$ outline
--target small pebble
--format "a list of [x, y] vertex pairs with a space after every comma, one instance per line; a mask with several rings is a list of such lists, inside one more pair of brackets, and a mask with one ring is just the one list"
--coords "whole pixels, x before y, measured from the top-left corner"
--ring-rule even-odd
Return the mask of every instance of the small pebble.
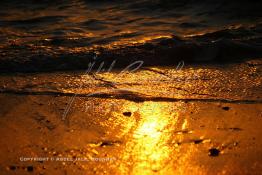
[[220, 152], [221, 151], [216, 148], [212, 148], [210, 149], [209, 150], [209, 156], [215, 157], [219, 155]]
[[109, 141], [103, 141], [100, 145], [101, 147], [106, 146], [113, 146], [115, 144], [113, 142]]
[[222, 107], [222, 109], [227, 111], [231, 108], [229, 107], [225, 106], [227, 107]]
[[14, 165], [8, 167], [10, 168], [8, 169], [12, 170], [16, 170], [16, 166], [12, 166]]
[[123, 115], [129, 117], [133, 114], [130, 112], [123, 112]]
[[27, 169], [28, 172], [32, 172], [34, 170], [33, 166], [28, 166]]
[[199, 144], [203, 142], [203, 139], [196, 139], [198, 140], [194, 140], [195, 145], [196, 144]]

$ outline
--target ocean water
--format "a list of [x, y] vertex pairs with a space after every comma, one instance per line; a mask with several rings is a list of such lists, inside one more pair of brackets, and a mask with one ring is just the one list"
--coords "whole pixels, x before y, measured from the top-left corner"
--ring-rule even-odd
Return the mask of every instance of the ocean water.
[[95, 55], [98, 63], [105, 62], [108, 66], [116, 59], [115, 67], [122, 67], [141, 59], [145, 66], [171, 66], [176, 64], [180, 61], [199, 63], [217, 63], [237, 62], [247, 59], [259, 59], [262, 55], [262, 22], [261, 1], [235, 0], [231, 1], [221, 0], [200, 1], [192, 0], [145, 0], [107, 1], [103, 0], [95, 1], [73, 0], [46, 0], [38, 1], [34, 0], [12, 1], [5, 0], [0, 2], [0, 72], [32, 72], [66, 70], [77, 70], [87, 68], [89, 63], [94, 60]]

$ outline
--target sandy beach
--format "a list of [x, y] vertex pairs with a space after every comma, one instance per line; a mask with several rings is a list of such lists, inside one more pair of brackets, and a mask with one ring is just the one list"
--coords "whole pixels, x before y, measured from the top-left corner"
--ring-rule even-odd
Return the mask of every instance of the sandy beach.
[[69, 72], [5, 75], [1, 76], [1, 113], [0, 124], [1, 128], [0, 157], [1, 173], [6, 174], [119, 174], [259, 174], [262, 170], [261, 161], [262, 154], [261, 127], [262, 122], [261, 89], [261, 60], [254, 60], [245, 63], [222, 66], [186, 66], [180, 70], [173, 68], [157, 68], [144, 69], [131, 73], [119, 75], [119, 71], [107, 72], [87, 75], [82, 72]]
[[0, 175], [125, 175], [262, 175], [262, 21], [262, 1], [234, 0], [229, 1], [225, 0], [200, 1], [194, 0], [127, 0], [123, 1], [89, 0], [1, 0], [0, 5]]

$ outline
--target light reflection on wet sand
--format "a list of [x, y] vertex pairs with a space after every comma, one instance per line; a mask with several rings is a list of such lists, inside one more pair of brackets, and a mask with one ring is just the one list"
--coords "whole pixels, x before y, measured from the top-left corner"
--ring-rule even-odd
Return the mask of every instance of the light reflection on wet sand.
[[[163, 169], [167, 164], [170, 160], [173, 149], [170, 145], [172, 134], [171, 130], [175, 130], [178, 117], [179, 117], [177, 112], [168, 110], [171, 107], [166, 103], [162, 103], [146, 102], [139, 108], [140, 118], [139, 123], [133, 133], [126, 145], [126, 148], [123, 153], [123, 159], [122, 163], [121, 168], [122, 173], [135, 174], [152, 174], [152, 172], [156, 172]], [[129, 168], [125, 167], [126, 163], [130, 166]]]

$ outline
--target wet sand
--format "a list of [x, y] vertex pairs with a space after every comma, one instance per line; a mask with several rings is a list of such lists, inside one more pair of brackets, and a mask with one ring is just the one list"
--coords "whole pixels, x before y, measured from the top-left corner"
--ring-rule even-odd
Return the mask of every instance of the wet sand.
[[261, 127], [262, 121], [261, 88], [261, 61], [257, 60], [225, 66], [188, 66], [179, 71], [172, 68], [148, 68], [116, 77], [117, 72], [92, 74], [88, 75], [77, 72], [22, 74], [1, 75], [0, 114], [0, 128], [1, 132], [0, 149], [0, 174], [136, 174], [260, 174], [262, 170], [262, 141], [260, 137], [262, 133]]

